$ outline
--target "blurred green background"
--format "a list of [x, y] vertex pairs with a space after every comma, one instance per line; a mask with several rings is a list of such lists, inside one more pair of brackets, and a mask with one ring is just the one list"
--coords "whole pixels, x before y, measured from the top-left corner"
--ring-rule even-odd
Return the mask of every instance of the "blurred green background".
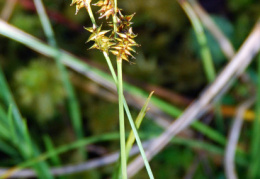
[[[136, 42], [142, 46], [137, 48], [136, 59], [131, 59], [131, 63], [124, 62], [123, 71], [125, 80], [134, 84], [153, 85], [178, 94], [189, 100], [195, 99], [208, 83], [203, 68], [199, 52], [200, 48], [190, 22], [180, 6], [176, 1], [162, 0], [118, 0], [118, 5], [126, 15], [136, 13], [132, 21], [134, 33], [138, 34]], [[74, 141], [75, 137], [69, 118], [66, 101], [66, 93], [63, 88], [60, 76], [54, 61], [39, 54], [19, 43], [4, 37], [0, 35], [0, 63], [12, 92], [22, 114], [27, 121], [29, 130], [33, 138], [43, 152], [47, 149], [43, 144], [43, 136], [48, 134], [51, 138], [55, 147]], [[86, 50], [93, 44], [89, 43], [85, 44], [90, 34], [82, 27], [92, 27], [91, 22], [85, 10], [80, 10], [77, 16], [74, 15], [76, 7], [69, 7], [70, 1], [58, 0], [43, 0], [53, 27], [57, 42], [59, 47], [83, 59], [89, 63], [108, 72], [104, 58], [98, 50]], [[198, 150], [188, 146], [171, 144], [151, 161], [151, 165], [156, 178], [188, 178], [189, 173], [194, 169], [192, 179], [213, 178], [220, 179], [225, 178], [220, 155], [212, 154], [205, 150]], [[111, 132], [118, 132], [118, 107], [115, 96], [110, 100], [104, 99], [97, 91], [103, 88], [73, 71], [69, 71], [71, 81], [75, 88], [83, 118], [83, 128], [85, 137]], [[250, 32], [260, 14], [260, 0], [202, 0], [200, 3], [231, 42], [237, 50]], [[42, 40], [47, 41], [32, 0], [18, 0], [8, 23]], [[250, 85], [237, 82], [230, 92], [222, 99], [224, 105], [236, 105], [240, 101], [248, 97], [255, 84], [255, 63], [253, 63], [248, 70], [251, 80]], [[217, 72], [228, 62], [213, 37], [206, 29], [205, 32]], [[102, 168], [67, 176], [64, 178], [109, 178], [114, 167], [110, 165]], [[103, 152], [97, 152], [88, 147], [90, 159], [102, 156], [119, 149], [119, 142], [104, 142], [93, 145]], [[142, 124], [141, 131], [151, 135], [157, 135], [163, 130], [147, 117]], [[77, 163], [82, 161], [78, 150], [60, 155], [62, 165]], [[0, 165], [4, 167], [11, 167], [22, 161], [22, 157], [11, 158], [4, 152], [0, 152]], [[243, 140], [244, 149], [248, 149], [246, 141], [250, 136], [251, 132], [250, 121], [245, 126]], [[242, 171], [247, 167], [242, 165], [238, 171], [241, 178], [245, 178], [247, 174]], [[135, 178], [147, 178], [145, 168]], [[1, 0], [0, 5], [0, 10], [3, 10], [6, 0]], [[230, 117], [225, 117], [225, 125], [230, 126]], [[175, 102], [176, 106], [184, 109], [185, 104]], [[195, 132], [195, 138], [203, 140], [201, 134]], [[137, 109], [131, 108], [135, 117], [138, 113]], [[49, 166], [54, 166], [53, 162], [48, 160]], [[97, 12], [98, 8], [93, 6], [93, 11]], [[228, 128], [225, 129], [224, 135], [228, 134]], [[102, 27], [107, 28], [105, 22]]]

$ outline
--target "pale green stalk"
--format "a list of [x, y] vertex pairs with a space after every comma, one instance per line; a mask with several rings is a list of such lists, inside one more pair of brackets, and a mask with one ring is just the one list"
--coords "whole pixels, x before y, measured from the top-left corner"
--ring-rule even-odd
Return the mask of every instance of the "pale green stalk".
[[[93, 25], [96, 27], [97, 25], [92, 11], [90, 3], [88, 3], [86, 8], [91, 20]], [[89, 1], [88, 0], [88, 2], [89, 2]]]
[[127, 179], [127, 170], [126, 153], [125, 136], [125, 131], [124, 116], [123, 99], [123, 87], [122, 70], [122, 59], [118, 57], [117, 62], [118, 82], [118, 97], [119, 111], [119, 115], [120, 133], [120, 143], [121, 159], [122, 173], [122, 177], [123, 179]]
[[118, 80], [117, 82], [117, 77], [113, 66], [109, 57], [108, 53], [104, 51], [103, 54], [105, 58], [111, 73], [113, 78], [116, 85], [117, 87]]
[[[151, 98], [154, 92], [155, 91], [152, 91], [146, 101], [139, 113], [136, 119], [135, 120], [135, 125], [137, 129], [139, 129], [144, 118], [147, 111], [147, 108]], [[135, 139], [134, 134], [132, 129], [128, 137], [126, 144], [126, 158], [128, 162], [129, 155], [133, 145], [135, 141]], [[118, 160], [116, 167], [116, 169], [113, 174], [112, 179], [118, 179], [119, 174], [120, 176], [121, 167], [120, 163]]]
[[[144, 150], [137, 130], [131, 114], [129, 108], [125, 99], [123, 95], [123, 102], [125, 110], [126, 113], [131, 127], [133, 132], [138, 146], [142, 157], [143, 157], [144, 163], [150, 179], [153, 179], [154, 177], [150, 166], [148, 161]], [[118, 81], [116, 76], [115, 71], [112, 64], [110, 59], [107, 53], [105, 52], [103, 52], [104, 55], [107, 62], [112, 75], [114, 79], [116, 86], [118, 86]]]
[[117, 20], [116, 16], [117, 12], [117, 0], [114, 0], [114, 8], [113, 21], [114, 32], [115, 34], [114, 35], [116, 39], [117, 35], [117, 33], [116, 35], [117, 29]]

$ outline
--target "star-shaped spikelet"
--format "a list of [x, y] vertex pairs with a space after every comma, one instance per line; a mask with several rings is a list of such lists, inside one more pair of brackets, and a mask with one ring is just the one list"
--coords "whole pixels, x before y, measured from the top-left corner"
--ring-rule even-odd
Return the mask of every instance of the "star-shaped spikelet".
[[[116, 19], [117, 17], [117, 32], [120, 33], [128, 33], [129, 29], [130, 29], [132, 24], [134, 23], [130, 21], [132, 20], [132, 19], [135, 14], [135, 13], [131, 15], [122, 15], [121, 11], [119, 11], [119, 18], [117, 15]], [[109, 22], [108, 25], [112, 27], [113, 27], [113, 22]], [[114, 36], [114, 32], [112, 32], [111, 37]], [[132, 38], [134, 38], [133, 36]]]
[[87, 41], [87, 42], [91, 41], [95, 41], [94, 45], [89, 48], [90, 49], [94, 49], [94, 48], [98, 49], [102, 51], [106, 51], [107, 52], [110, 47], [116, 44], [112, 42], [111, 41], [113, 40], [105, 36], [106, 33], [110, 31], [111, 30], [102, 30], [101, 32], [102, 25], [97, 28], [94, 27], [86, 28], [85, 29], [92, 33]]
[[128, 58], [128, 56], [132, 56], [130, 57], [135, 58], [131, 53], [136, 51], [131, 47], [135, 46], [139, 46], [132, 38], [136, 37], [136, 35], [132, 33], [132, 28], [129, 28], [128, 32], [126, 33], [116, 33], [118, 34], [118, 38], [115, 39], [119, 42], [114, 46], [112, 48], [115, 50], [110, 50], [111, 54], [112, 53], [119, 58], [123, 59], [124, 60], [129, 61]]
[[70, 3], [71, 6], [75, 4], [76, 4], [76, 10], [75, 14], [76, 16], [78, 12], [81, 8], [85, 7], [87, 10], [87, 6], [89, 6], [92, 0], [72, 0], [71, 5]]
[[122, 15], [121, 11], [119, 11], [119, 17], [117, 21], [118, 21], [117, 29], [118, 27], [118, 32], [127, 32], [130, 27], [133, 23], [134, 22], [131, 22], [132, 19], [135, 14], [135, 13], [131, 15]]
[[[113, 3], [111, 0], [101, 0], [96, 3], [94, 4], [93, 5], [101, 7], [99, 11], [97, 11], [100, 15], [99, 19], [100, 19], [104, 17], [106, 17], [107, 20], [110, 16], [111, 14], [112, 16], [115, 12]], [[117, 12], [119, 11], [118, 9]]]

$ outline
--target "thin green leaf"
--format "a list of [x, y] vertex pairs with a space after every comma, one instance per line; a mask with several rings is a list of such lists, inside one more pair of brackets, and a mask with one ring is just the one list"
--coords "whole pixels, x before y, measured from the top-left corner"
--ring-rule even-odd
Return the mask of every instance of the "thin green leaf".
[[3, 107], [0, 103], [0, 136], [5, 139], [10, 139], [10, 133], [8, 129], [9, 128], [8, 123], [8, 116], [3, 108]]
[[20, 138], [17, 134], [16, 127], [14, 122], [13, 115], [12, 116], [13, 112], [12, 105], [9, 105], [8, 114], [8, 118], [9, 128], [11, 136], [11, 141], [12, 139], [13, 144], [16, 144], [14, 145], [18, 144], [19, 138]]
[[[146, 101], [144, 105], [138, 115], [135, 121], [136, 128], [139, 129], [144, 117], [145, 117], [146, 111], [147, 113], [147, 108], [150, 100], [154, 92], [155, 91], [152, 91]], [[135, 139], [133, 131], [131, 129], [131, 131], [128, 138], [126, 145], [126, 155], [128, 159], [129, 153], [135, 141]]]
[[[51, 138], [47, 135], [46, 134], [43, 138], [45, 145], [47, 149], [47, 152], [54, 153], [55, 149], [52, 142]], [[62, 164], [61, 163], [60, 159], [58, 155], [54, 155], [50, 157], [50, 159], [54, 165], [54, 166], [58, 166]]]
[[0, 140], [0, 151], [1, 151], [15, 158], [17, 158], [18, 154], [18, 151], [15, 150], [14, 147], [7, 143], [7, 142]]
[[47, 159], [55, 155], [57, 155], [68, 151], [71, 150], [79, 148], [83, 146], [91, 144], [95, 142], [105, 141], [112, 140], [118, 140], [119, 138], [119, 137], [118, 133], [109, 133], [111, 134], [106, 134], [97, 136], [89, 137], [86, 139], [82, 139], [72, 143], [59, 147], [54, 150], [50, 151], [47, 152], [37, 156], [37, 157], [30, 159], [16, 166], [9, 170], [1, 176], [0, 177], [1, 178], [6, 178], [12, 175], [12, 173], [14, 173], [18, 171], [27, 167], [33, 166], [38, 163]]
[[[150, 100], [154, 92], [153, 90], [148, 97], [146, 101], [138, 115], [135, 121], [136, 129], [139, 129], [144, 117], [145, 117], [146, 111], [147, 113], [147, 108]], [[128, 161], [129, 154], [132, 147], [134, 143], [135, 139], [134, 134], [132, 129], [128, 137], [126, 144], [126, 158]], [[112, 178], [115, 179], [119, 178], [120, 171], [121, 171], [120, 158], [119, 159], [117, 162]]]

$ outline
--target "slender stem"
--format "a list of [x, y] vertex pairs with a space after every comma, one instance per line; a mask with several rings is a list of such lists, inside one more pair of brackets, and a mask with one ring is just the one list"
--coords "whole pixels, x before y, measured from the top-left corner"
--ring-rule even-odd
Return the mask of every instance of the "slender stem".
[[[150, 166], [148, 161], [144, 150], [137, 130], [131, 114], [127, 103], [124, 97], [125, 96], [121, 96], [123, 97], [123, 103], [125, 110], [126, 113], [131, 127], [133, 131], [134, 135], [136, 139], [137, 144], [139, 148], [141, 155], [143, 158], [144, 163], [150, 179], [153, 179], [154, 177]], [[112, 75], [116, 86], [118, 86], [118, 81], [116, 76], [115, 71], [112, 64], [110, 59], [107, 53], [105, 52], [103, 52], [104, 55], [107, 62]]]
[[90, 3], [88, 3], [87, 6], [85, 6], [89, 15], [93, 25], [94, 26], [96, 27], [97, 25], [92, 11]]
[[117, 15], [116, 17], [117, 11], [117, 0], [114, 0], [114, 9], [113, 20], [114, 34], [115, 39], [117, 37], [117, 33], [116, 35], [117, 31]]
[[114, 8], [116, 14], [117, 11], [117, 0], [114, 0]]
[[103, 54], [105, 58], [111, 73], [113, 78], [116, 85], [117, 87], [117, 83], [118, 83], [116, 74], [112, 64], [107, 52], [104, 51]]
[[122, 177], [123, 179], [127, 179], [127, 172], [126, 155], [125, 137], [125, 131], [124, 116], [123, 99], [123, 88], [122, 71], [122, 60], [123, 59], [119, 58], [117, 60], [118, 79], [118, 96], [119, 110], [119, 114], [120, 132], [120, 137], [121, 155], [121, 159], [122, 173]]

